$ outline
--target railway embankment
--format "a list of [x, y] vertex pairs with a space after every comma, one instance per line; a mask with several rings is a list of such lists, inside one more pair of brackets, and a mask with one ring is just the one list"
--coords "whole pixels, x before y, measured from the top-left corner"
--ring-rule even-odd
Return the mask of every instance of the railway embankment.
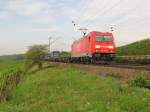
[[[51, 111], [56, 112], [60, 112], [73, 111], [71, 112], [80, 111], [84, 112], [91, 111], [110, 111], [114, 112], [119, 111], [128, 111], [126, 112], [134, 111], [139, 112], [143, 111], [148, 112], [150, 111], [149, 105], [150, 101], [150, 92], [148, 88], [130, 85], [129, 83], [123, 83], [120, 81], [114, 79], [114, 77], [122, 77], [114, 74], [109, 74], [109, 77], [103, 77], [99, 74], [104, 74], [104, 67], [98, 72], [99, 67], [93, 69], [93, 67], [87, 65], [86, 64], [87, 68], [78, 65], [66, 64], [63, 63], [59, 64], [54, 63], [55, 66], [38, 71], [27, 76], [17, 87], [9, 97], [9, 101], [0, 103], [0, 111], [10, 111], [21, 112], [19, 111], [28, 112], [38, 112], [42, 111], [47, 112]], [[137, 84], [135, 79], [132, 83]], [[105, 68], [105, 71], [108, 71], [108, 68]], [[93, 70], [95, 72], [87, 72]], [[96, 75], [96, 71], [100, 76]], [[128, 71], [125, 72], [131, 72], [130, 70]], [[140, 78], [138, 81], [142, 79]]]

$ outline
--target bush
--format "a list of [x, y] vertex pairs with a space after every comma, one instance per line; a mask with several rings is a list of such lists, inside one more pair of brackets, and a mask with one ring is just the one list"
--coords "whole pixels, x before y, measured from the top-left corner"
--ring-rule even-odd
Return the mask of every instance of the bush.
[[146, 76], [141, 75], [139, 76], [138, 76], [134, 79], [130, 81], [129, 80], [129, 85], [134, 86], [140, 87], [149, 88], [150, 90], [150, 77], [146, 77]]
[[37, 65], [39, 69], [41, 69], [43, 64], [43, 60], [44, 56], [48, 53], [48, 49], [46, 45], [34, 45], [33, 47], [32, 45], [26, 53], [25, 58], [26, 62], [25, 60], [26, 68], [26, 69], [30, 69], [32, 67]]

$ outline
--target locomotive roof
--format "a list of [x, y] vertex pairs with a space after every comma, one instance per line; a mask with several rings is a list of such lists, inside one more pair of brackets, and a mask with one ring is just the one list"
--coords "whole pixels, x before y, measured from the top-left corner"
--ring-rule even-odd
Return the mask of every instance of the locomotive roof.
[[97, 31], [93, 31], [89, 33], [101, 33], [104, 34], [102, 33], [107, 34], [113, 34], [110, 32], [103, 32]]
[[92, 31], [90, 32], [86, 35], [83, 37], [79, 39], [74, 41], [73, 43], [75, 43], [79, 41], [85, 37], [89, 36], [91, 33], [97, 33], [101, 34], [99, 33], [104, 34], [113, 34], [110, 32], [104, 32], [96, 31]]

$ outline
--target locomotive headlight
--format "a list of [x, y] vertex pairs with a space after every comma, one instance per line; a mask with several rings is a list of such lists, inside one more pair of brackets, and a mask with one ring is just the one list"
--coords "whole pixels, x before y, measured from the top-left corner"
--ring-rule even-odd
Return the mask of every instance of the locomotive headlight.
[[108, 46], [108, 48], [110, 48], [111, 49], [115, 47], [113, 46]]
[[100, 45], [95, 45], [95, 48], [100, 48]]

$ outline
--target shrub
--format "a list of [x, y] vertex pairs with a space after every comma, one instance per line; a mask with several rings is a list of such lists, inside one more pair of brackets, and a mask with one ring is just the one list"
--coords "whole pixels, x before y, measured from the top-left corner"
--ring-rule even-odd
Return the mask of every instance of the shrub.
[[33, 45], [35, 46], [31, 46], [27, 52], [25, 56], [26, 62], [25, 62], [27, 70], [28, 69], [29, 69], [35, 65], [37, 65], [39, 69], [42, 68], [43, 63], [43, 59], [44, 57], [48, 52], [47, 46], [45, 45]]
[[135, 78], [135, 79], [130, 80], [129, 83], [130, 86], [135, 86], [139, 87], [150, 88], [150, 77], [142, 76], [144, 75], [140, 75], [136, 77]]

